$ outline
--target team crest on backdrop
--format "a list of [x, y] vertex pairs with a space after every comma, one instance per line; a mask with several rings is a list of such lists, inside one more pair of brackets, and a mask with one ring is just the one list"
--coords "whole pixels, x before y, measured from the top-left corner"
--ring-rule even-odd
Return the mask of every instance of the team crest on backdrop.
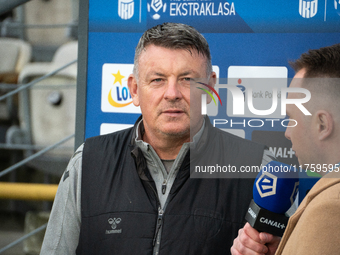
[[125, 20], [132, 18], [134, 14], [134, 0], [118, 0], [118, 13], [119, 17]]

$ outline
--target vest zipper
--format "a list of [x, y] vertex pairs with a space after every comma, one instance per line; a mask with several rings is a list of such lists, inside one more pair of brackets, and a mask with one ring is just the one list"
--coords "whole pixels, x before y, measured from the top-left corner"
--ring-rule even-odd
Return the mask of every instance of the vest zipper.
[[156, 197], [157, 203], [159, 205], [158, 210], [157, 223], [155, 233], [153, 240], [153, 246], [155, 246], [158, 235], [159, 232], [162, 225], [162, 220], [164, 212], [164, 211], [161, 207], [161, 205], [158, 196], [157, 192], [154, 189], [152, 185], [148, 182], [147, 183], [151, 189], [154, 193]]
[[157, 224], [155, 233], [153, 241], [153, 245], [154, 247], [158, 236], [158, 233], [162, 225], [162, 220], [164, 211], [163, 211], [160, 206], [158, 212]]

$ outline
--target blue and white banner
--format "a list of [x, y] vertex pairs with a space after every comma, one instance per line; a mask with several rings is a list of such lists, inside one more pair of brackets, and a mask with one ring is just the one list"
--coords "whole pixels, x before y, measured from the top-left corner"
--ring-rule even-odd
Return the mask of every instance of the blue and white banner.
[[253, 1], [236, 0], [232, 1], [218, 0], [117, 0], [119, 1], [90, 0], [89, 27], [89, 31], [116, 32], [142, 32], [146, 29], [155, 25], [165, 22], [176, 22], [185, 23], [196, 27], [200, 32], [207, 33], [272, 33], [339, 32], [340, 28], [340, 5], [339, 0], [315, 0], [269, 1], [265, 0]]

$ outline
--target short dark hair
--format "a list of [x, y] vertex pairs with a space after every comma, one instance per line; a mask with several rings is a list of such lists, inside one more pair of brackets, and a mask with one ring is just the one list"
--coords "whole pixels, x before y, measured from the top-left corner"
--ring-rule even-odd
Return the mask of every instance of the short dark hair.
[[334, 78], [340, 78], [340, 44], [336, 44], [331, 46], [318, 49], [310, 50], [307, 53], [303, 53], [299, 59], [293, 62], [290, 62], [291, 67], [297, 72], [304, 68], [306, 69], [305, 78], [325, 77]]
[[144, 49], [149, 45], [154, 45], [170, 49], [182, 49], [187, 50], [191, 53], [193, 49], [197, 50], [198, 54], [202, 54], [206, 58], [207, 62], [207, 77], [212, 72], [212, 68], [210, 51], [209, 46], [206, 40], [203, 35], [199, 33], [196, 29], [191, 26], [185, 24], [177, 23], [163, 23], [163, 24], [155, 26], [145, 31], [140, 39], [138, 44], [136, 48], [134, 62], [134, 69], [133, 71], [136, 76], [138, 76], [138, 61], [141, 54]]

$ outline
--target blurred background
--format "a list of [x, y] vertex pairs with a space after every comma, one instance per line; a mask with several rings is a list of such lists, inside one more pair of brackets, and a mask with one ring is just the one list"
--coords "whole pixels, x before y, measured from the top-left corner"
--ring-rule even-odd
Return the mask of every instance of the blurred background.
[[0, 254], [39, 254], [44, 231], [59, 180], [74, 150], [77, 66], [79, 0], [0, 0]]

